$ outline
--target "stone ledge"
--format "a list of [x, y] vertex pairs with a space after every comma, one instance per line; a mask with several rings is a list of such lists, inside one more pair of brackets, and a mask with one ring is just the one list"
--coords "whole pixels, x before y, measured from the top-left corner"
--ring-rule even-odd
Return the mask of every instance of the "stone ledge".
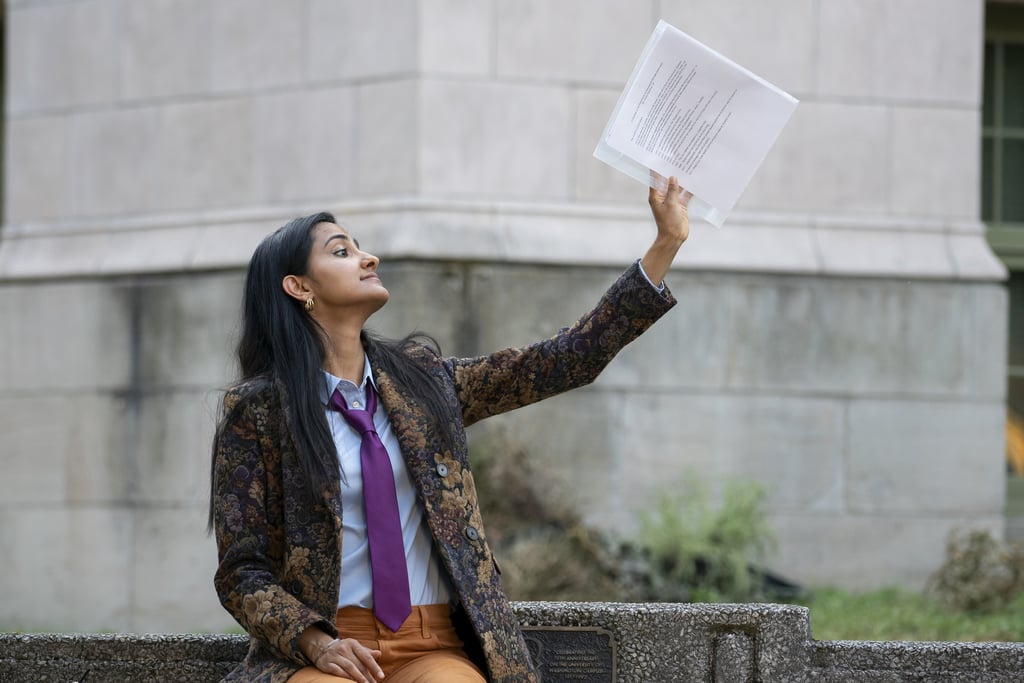
[[177, 681], [219, 681], [247, 652], [247, 640], [244, 636], [210, 635], [58, 634], [0, 634], [0, 683], [18, 683], [30, 681], [50, 681], [61, 683], [84, 680], [88, 683], [125, 683], [139, 681], [170, 683]]
[[[411, 198], [323, 202], [381, 258], [618, 266], [641, 255], [653, 235], [653, 224], [640, 192], [636, 206], [616, 204], [504, 202]], [[696, 221], [684, 255], [676, 261], [680, 269], [976, 281], [1001, 281], [1006, 271], [989, 248], [980, 222], [845, 214], [812, 214], [736, 211], [722, 230]], [[291, 218], [313, 210], [312, 206], [291, 205], [188, 213], [9, 224], [0, 231], [0, 279], [28, 279], [242, 268], [262, 237]]]
[[[1005, 683], [1024, 680], [1024, 643], [933, 643], [844, 641], [820, 642], [810, 639], [810, 615], [807, 608], [773, 604], [651, 604], [520, 602], [513, 605], [528, 634], [549, 630], [580, 628], [611, 634], [615, 653], [614, 680], [623, 683], [695, 682], [734, 683], [811, 683], [894, 683], [902, 681]], [[246, 652], [246, 638], [239, 635], [0, 634], [0, 683], [27, 681], [75, 682], [88, 672], [87, 683], [218, 681]], [[582, 680], [575, 676], [556, 673], [572, 668], [553, 666], [552, 653], [541, 655], [542, 670], [557, 672], [546, 676], [545, 683]]]
[[1008, 683], [1012, 681], [1024, 681], [1024, 643], [906, 642], [849, 641], [813, 642], [809, 681], [836, 683], [867, 683], [897, 681], [926, 681], [930, 683], [957, 683], [969, 681], [981, 683]]

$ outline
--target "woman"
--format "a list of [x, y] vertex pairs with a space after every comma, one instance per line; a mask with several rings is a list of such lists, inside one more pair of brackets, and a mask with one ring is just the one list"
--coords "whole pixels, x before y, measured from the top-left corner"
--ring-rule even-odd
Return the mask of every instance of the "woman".
[[[226, 393], [213, 448], [210, 524], [216, 533], [220, 561], [214, 581], [222, 604], [250, 635], [250, 652], [225, 681], [446, 683], [538, 681], [516, 619], [500, 585], [499, 572], [486, 541], [468, 457], [464, 428], [479, 420], [591, 382], [623, 346], [635, 338], [676, 303], [662, 282], [689, 229], [686, 206], [689, 197], [672, 177], [664, 193], [651, 189], [649, 199], [658, 234], [644, 256], [620, 277], [591, 312], [549, 340], [472, 359], [441, 358], [431, 347], [410, 338], [394, 343], [365, 332], [365, 322], [387, 302], [389, 294], [376, 272], [378, 261], [327, 213], [297, 219], [267, 237], [254, 252], [246, 280], [242, 337], [238, 349], [242, 378]], [[391, 481], [376, 489], [378, 474]]]

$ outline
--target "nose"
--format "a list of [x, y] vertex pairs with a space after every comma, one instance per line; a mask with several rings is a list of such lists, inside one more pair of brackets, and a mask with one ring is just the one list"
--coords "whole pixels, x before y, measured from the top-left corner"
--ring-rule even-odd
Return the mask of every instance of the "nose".
[[364, 262], [366, 266], [372, 270], [376, 270], [379, 264], [380, 260], [379, 258], [372, 254], [364, 252]]

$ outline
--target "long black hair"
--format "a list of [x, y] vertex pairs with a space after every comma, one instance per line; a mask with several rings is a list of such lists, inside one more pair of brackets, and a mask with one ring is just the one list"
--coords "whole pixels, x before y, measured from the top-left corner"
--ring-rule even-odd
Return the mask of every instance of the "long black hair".
[[[282, 391], [300, 466], [310, 500], [319, 501], [326, 486], [338, 468], [335, 444], [329, 429], [319, 391], [324, 379], [321, 372], [327, 342], [326, 333], [305, 309], [302, 302], [288, 295], [282, 288], [282, 282], [287, 275], [305, 276], [312, 247], [314, 228], [320, 223], [337, 223], [333, 214], [321, 212], [295, 219], [266, 237], [252, 254], [244, 288], [241, 337], [236, 348], [241, 377], [237, 385], [266, 386], [267, 381]], [[361, 340], [365, 349], [400, 388], [427, 413], [447, 447], [451, 447], [451, 421], [454, 409], [441, 387], [412, 353], [426, 346], [439, 353], [436, 342], [425, 335], [414, 333], [400, 340], [389, 340], [362, 330]], [[210, 521], [212, 526], [215, 491], [211, 488]], [[230, 417], [224, 415], [218, 428], [218, 434]]]

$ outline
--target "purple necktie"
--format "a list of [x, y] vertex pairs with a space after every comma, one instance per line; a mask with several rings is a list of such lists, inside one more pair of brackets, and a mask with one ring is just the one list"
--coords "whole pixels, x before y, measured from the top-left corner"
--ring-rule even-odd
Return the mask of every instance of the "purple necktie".
[[360, 434], [362, 439], [360, 451], [364, 503], [371, 565], [374, 615], [393, 632], [397, 631], [411, 612], [411, 603], [404, 545], [393, 472], [389, 456], [374, 427], [373, 418], [377, 402], [376, 394], [371, 382], [366, 383], [367, 406], [365, 411], [349, 409], [339, 390], [335, 390], [331, 398], [331, 406], [341, 413], [350, 426]]

